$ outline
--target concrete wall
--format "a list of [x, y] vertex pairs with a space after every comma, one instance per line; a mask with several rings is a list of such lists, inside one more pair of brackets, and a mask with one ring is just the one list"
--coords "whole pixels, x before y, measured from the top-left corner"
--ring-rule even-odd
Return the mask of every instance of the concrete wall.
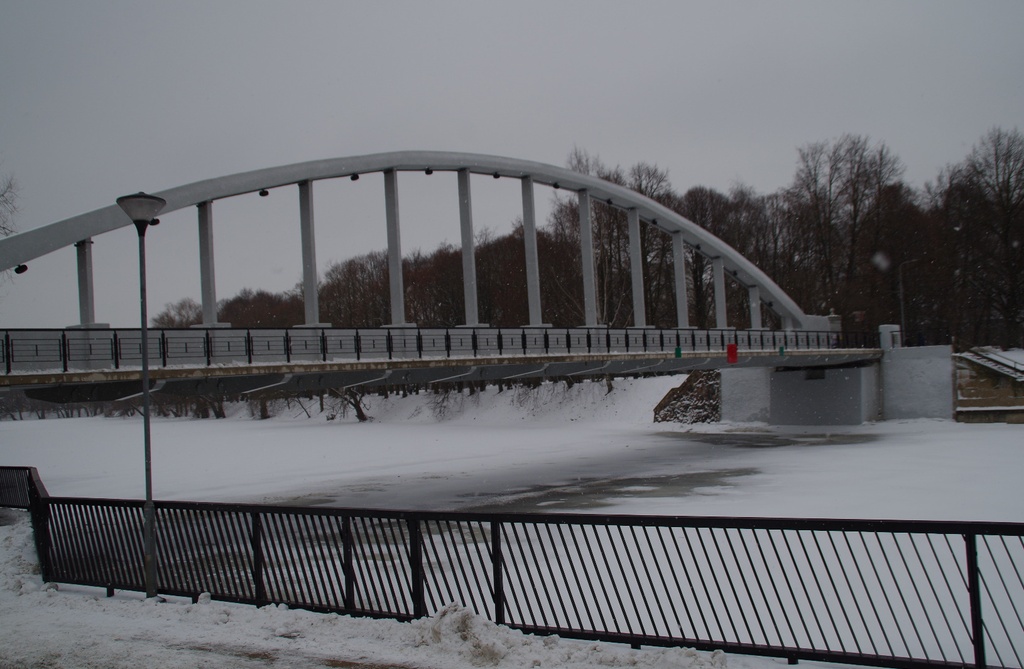
[[771, 400], [769, 423], [781, 425], [853, 425], [876, 419], [878, 415], [877, 390], [877, 376], [869, 367], [864, 368], [812, 369], [772, 372], [770, 383]]
[[721, 368], [721, 417], [722, 421], [743, 422], [769, 422], [771, 368]]
[[836, 425], [859, 424], [867, 421], [921, 418], [951, 419], [954, 414], [954, 370], [951, 346], [900, 348], [901, 338], [898, 326], [883, 326], [880, 330], [884, 358], [879, 364], [855, 368], [778, 371], [768, 368], [730, 368], [721, 370], [722, 421], [766, 422], [782, 425]]
[[879, 374], [875, 365], [862, 368], [778, 371], [768, 368], [734, 368], [721, 370], [722, 377], [721, 400], [723, 421], [748, 422], [765, 422], [782, 425], [835, 425], [856, 424], [880, 419]]
[[954, 372], [951, 346], [933, 346], [931, 347], [895, 348], [885, 350], [881, 365], [881, 378], [883, 405], [883, 417], [887, 420], [921, 418], [936, 418], [951, 419], [954, 414]]
[[876, 421], [884, 418], [882, 399], [882, 390], [880, 378], [880, 371], [877, 365], [861, 368], [862, 409], [865, 421]]

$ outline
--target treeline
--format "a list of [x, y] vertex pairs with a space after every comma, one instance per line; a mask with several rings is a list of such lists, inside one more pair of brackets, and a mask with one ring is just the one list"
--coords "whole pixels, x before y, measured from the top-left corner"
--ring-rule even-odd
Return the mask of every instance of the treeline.
[[[740, 184], [725, 192], [699, 186], [680, 193], [673, 188], [666, 171], [644, 162], [625, 169], [607, 166], [597, 157], [577, 148], [570, 156], [567, 167], [639, 191], [720, 237], [762, 269], [809, 314], [839, 314], [847, 331], [867, 331], [905, 319], [910, 338], [931, 341], [951, 338], [960, 348], [981, 344], [1024, 345], [1024, 135], [995, 127], [980, 139], [963, 161], [942, 169], [935, 180], [919, 191], [903, 181], [904, 165], [886, 144], [853, 134], [800, 147], [791, 185], [766, 195]], [[537, 232], [544, 322], [563, 328], [584, 324], [577, 198], [558, 196], [548, 222]], [[325, 271], [319, 285], [320, 319], [337, 327], [375, 327], [390, 323], [387, 257], [383, 250], [337, 262]], [[507, 235], [480, 232], [475, 246], [480, 320], [493, 326], [514, 327], [529, 323], [521, 221]], [[459, 326], [464, 321], [461, 249], [446, 244], [429, 253], [416, 252], [403, 260], [407, 319], [425, 327]], [[633, 325], [628, 227], [625, 212], [596, 201], [592, 205], [599, 322], [618, 327]], [[671, 236], [645, 224], [642, 228], [646, 320], [649, 325], [672, 328], [676, 323]], [[240, 327], [287, 327], [303, 323], [303, 298], [299, 288], [281, 293], [245, 290], [219, 304], [218, 320]], [[690, 324], [702, 328], [715, 326], [711, 261], [696, 250], [688, 250], [687, 271]], [[188, 297], [168, 307], [153, 320], [157, 327], [183, 327], [201, 322], [201, 308]], [[729, 326], [748, 327], [747, 291], [728, 282]], [[780, 325], [765, 309], [765, 328]]]

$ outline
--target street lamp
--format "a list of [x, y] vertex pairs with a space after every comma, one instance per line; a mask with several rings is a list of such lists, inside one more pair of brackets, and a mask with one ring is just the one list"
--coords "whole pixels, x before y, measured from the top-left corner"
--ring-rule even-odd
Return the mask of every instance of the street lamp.
[[156, 597], [157, 591], [155, 545], [155, 508], [153, 504], [150, 422], [150, 399], [146, 273], [145, 248], [145, 233], [148, 227], [159, 223], [154, 217], [166, 206], [166, 201], [159, 197], [140, 192], [136, 194], [119, 197], [115, 202], [132, 220], [137, 230], [139, 243], [139, 256], [142, 376], [144, 441], [145, 491], [143, 539], [144, 537], [144, 578], [147, 598]]
[[920, 259], [911, 259], [901, 262], [898, 266], [898, 281], [900, 308], [901, 342], [905, 342], [906, 334], [904, 299], [903, 266], [917, 261]]

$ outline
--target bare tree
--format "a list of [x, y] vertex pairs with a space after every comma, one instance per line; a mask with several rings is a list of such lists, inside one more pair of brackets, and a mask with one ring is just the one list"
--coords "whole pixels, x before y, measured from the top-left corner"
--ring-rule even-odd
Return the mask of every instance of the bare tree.
[[1018, 130], [1008, 131], [994, 127], [978, 143], [964, 162], [947, 168], [941, 176], [939, 184], [931, 194], [937, 210], [953, 234], [958, 253], [957, 276], [963, 306], [971, 312], [974, 324], [972, 338], [979, 343], [992, 343], [992, 339], [1006, 346], [1024, 346], [1024, 136]]
[[186, 297], [174, 303], [166, 304], [164, 310], [153, 318], [153, 326], [159, 328], [185, 328], [202, 322], [202, 306], [193, 299]]
[[798, 168], [793, 183], [786, 193], [790, 210], [800, 234], [806, 235], [810, 241], [819, 288], [812, 303], [804, 306], [823, 312], [832, 309], [843, 315], [864, 306], [858, 298], [860, 294], [859, 276], [874, 251], [865, 244], [871, 222], [880, 220], [882, 196], [886, 189], [899, 183], [903, 168], [898, 158], [882, 143], [873, 146], [867, 137], [852, 135], [844, 135], [835, 141], [808, 144], [798, 150]]
[[15, 229], [14, 221], [14, 217], [17, 211], [16, 201], [17, 195], [17, 184], [13, 178], [9, 176], [4, 178], [0, 182], [0, 236], [8, 236], [14, 233]]
[[[706, 187], [698, 186], [689, 189], [676, 203], [676, 211], [691, 221], [715, 235], [724, 239], [730, 208], [729, 198], [713, 189]], [[694, 303], [690, 314], [691, 324], [701, 328], [714, 327], [713, 316], [713, 296], [712, 265], [708, 257], [698, 249], [694, 249], [689, 252], [688, 264], [689, 272], [688, 282], [690, 286], [689, 293]]]

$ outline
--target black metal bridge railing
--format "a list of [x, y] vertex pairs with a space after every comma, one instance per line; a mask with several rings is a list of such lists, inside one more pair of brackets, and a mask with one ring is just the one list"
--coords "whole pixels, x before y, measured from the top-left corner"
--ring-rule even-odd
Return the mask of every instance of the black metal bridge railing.
[[[1024, 524], [573, 515], [442, 513], [156, 502], [158, 585], [160, 593], [194, 597], [206, 592], [220, 600], [261, 605], [277, 602], [305, 609], [406, 620], [431, 615], [450, 603], [460, 604], [493, 621], [528, 632], [647, 645], [682, 646], [770, 656], [894, 667], [1021, 667], [1024, 650], [1024, 579]], [[54, 498], [36, 490], [34, 470], [0, 467], [0, 503], [32, 508], [43, 579], [114, 589], [143, 590], [142, 501]]]
[[[149, 330], [150, 365], [167, 367], [171, 365], [208, 366], [216, 364], [250, 364], [265, 362], [322, 361], [352, 361], [402, 358], [504, 356], [550, 354], [657, 352], [704, 352], [725, 353], [730, 344], [739, 351], [822, 350], [878, 348], [878, 333], [852, 333], [817, 331], [573, 328], [528, 327], [524, 328], [453, 328], [449, 329], [391, 328], [361, 329], [309, 328], [275, 329], [189, 328]], [[5, 373], [107, 369], [142, 366], [142, 345], [140, 329], [2, 329], [0, 363]]]

